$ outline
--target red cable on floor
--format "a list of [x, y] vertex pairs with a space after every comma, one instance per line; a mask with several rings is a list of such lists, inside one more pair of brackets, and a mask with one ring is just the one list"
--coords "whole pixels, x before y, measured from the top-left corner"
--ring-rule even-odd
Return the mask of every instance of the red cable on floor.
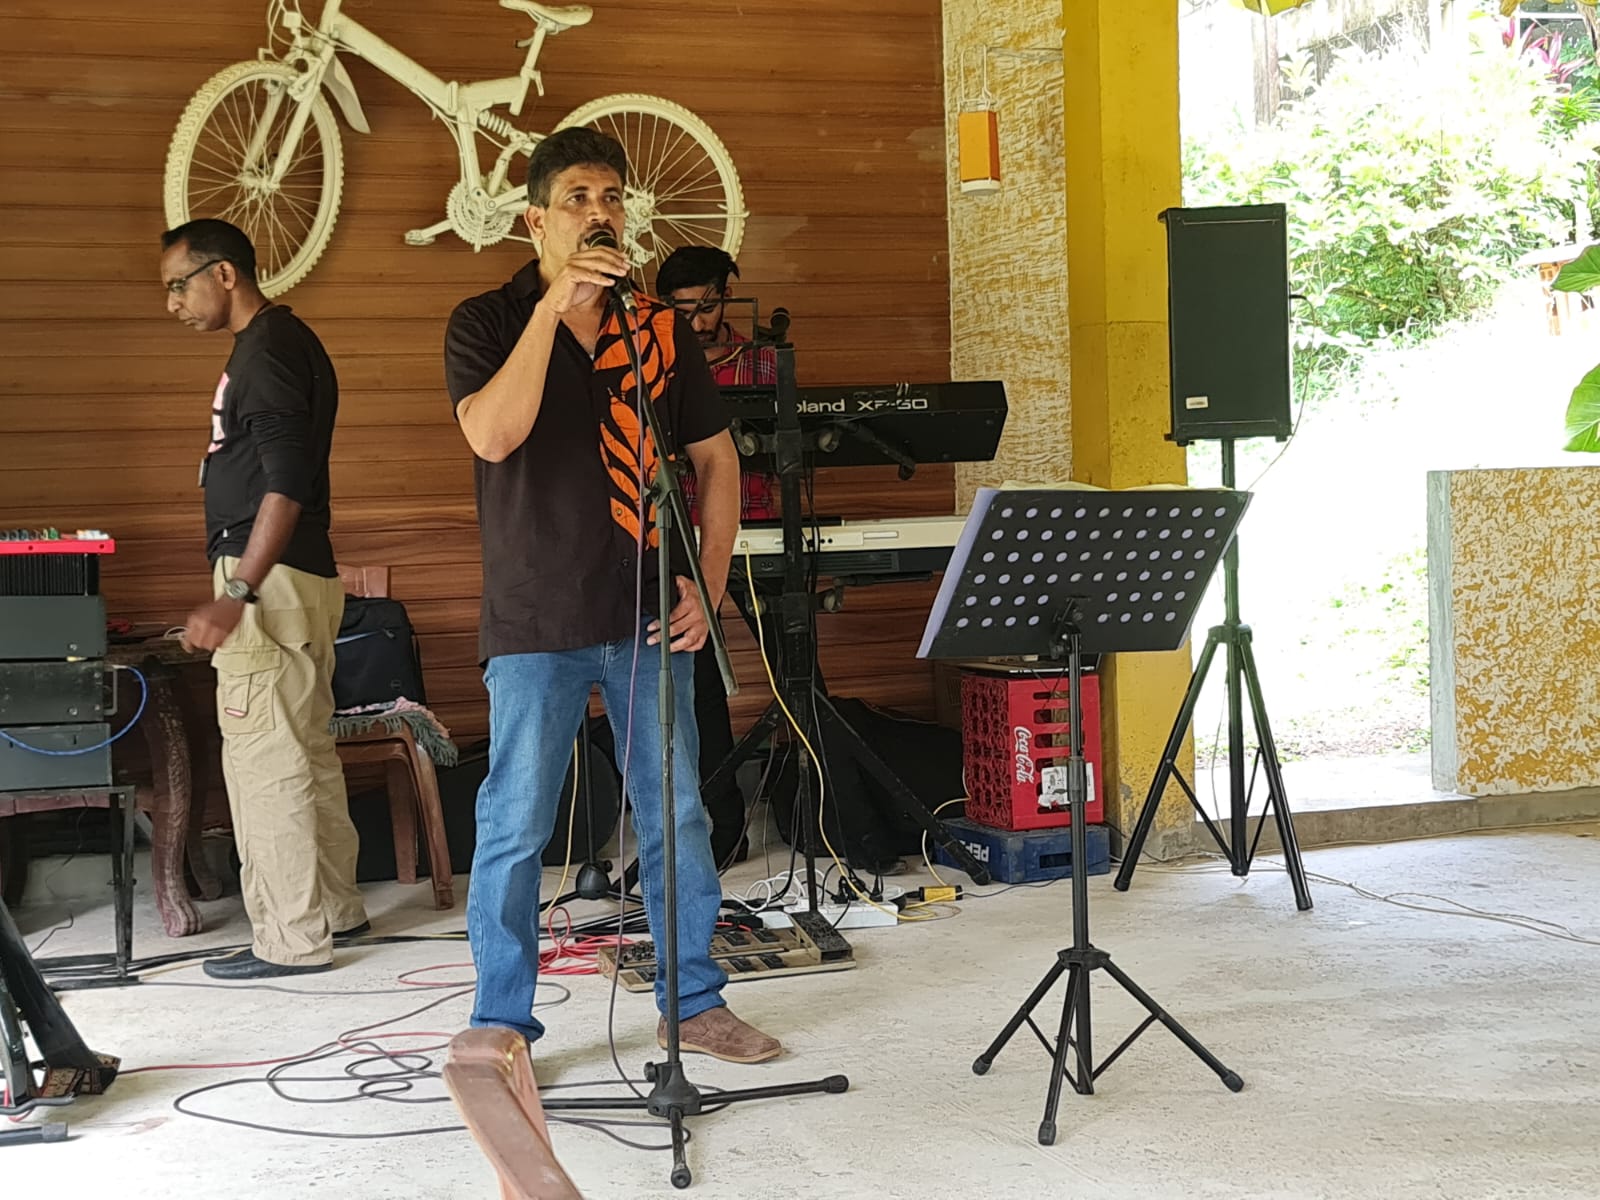
[[[599, 974], [598, 953], [604, 947], [620, 948], [629, 944], [629, 939], [615, 935], [593, 935], [576, 938], [571, 938], [572, 918], [566, 907], [551, 910], [547, 920], [547, 930], [552, 946], [540, 952], [540, 972], [554, 976], [574, 976]], [[554, 918], [559, 911], [565, 922], [565, 932], [557, 933]]]

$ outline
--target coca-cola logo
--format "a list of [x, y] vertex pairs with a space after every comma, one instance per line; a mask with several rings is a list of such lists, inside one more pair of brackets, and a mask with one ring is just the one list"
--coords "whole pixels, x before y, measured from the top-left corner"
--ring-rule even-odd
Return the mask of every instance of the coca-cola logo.
[[1036, 780], [1035, 765], [1031, 753], [1032, 731], [1025, 726], [1020, 725], [1013, 728], [1015, 777], [1017, 783], [1032, 783]]

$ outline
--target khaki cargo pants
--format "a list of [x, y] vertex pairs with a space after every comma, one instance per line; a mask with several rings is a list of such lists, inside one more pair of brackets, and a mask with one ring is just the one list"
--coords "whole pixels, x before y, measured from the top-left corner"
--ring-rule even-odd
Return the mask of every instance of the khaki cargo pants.
[[[261, 584], [258, 602], [246, 605], [240, 624], [211, 658], [217, 675], [218, 718], [223, 738], [223, 762], [235, 838], [242, 864], [242, 897], [253, 928], [253, 951], [260, 959], [284, 965], [310, 965], [331, 962], [331, 934], [358, 926], [367, 918], [354, 880], [359, 839], [349, 814], [343, 771], [330, 730], [334, 644], [343, 611], [342, 584], [278, 564]], [[238, 558], [222, 557], [213, 571], [216, 594], [236, 569]]]

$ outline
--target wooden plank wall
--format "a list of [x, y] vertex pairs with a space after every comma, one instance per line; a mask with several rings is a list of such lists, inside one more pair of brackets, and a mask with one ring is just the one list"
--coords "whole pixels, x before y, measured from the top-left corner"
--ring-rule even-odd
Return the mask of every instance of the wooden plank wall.
[[[0, 34], [0, 526], [102, 527], [120, 539], [104, 585], [114, 616], [176, 623], [207, 588], [196, 466], [205, 444], [210, 397], [230, 345], [225, 335], [197, 336], [166, 315], [157, 281], [163, 164], [171, 131], [188, 97], [218, 69], [256, 54], [266, 37], [264, 0], [217, 0], [200, 15], [164, 1], [134, 6], [122, 0], [9, 0]], [[619, 91], [659, 93], [702, 115], [733, 153], [752, 213], [740, 258], [746, 293], [791, 310], [802, 385], [946, 378], [950, 369], [939, 0], [701, 1], [597, 0], [593, 24], [549, 39], [541, 61], [548, 96], [524, 110], [524, 123], [545, 130], [582, 102]], [[450, 234], [427, 249], [403, 245], [402, 231], [438, 220], [455, 171], [452, 142], [411, 94], [361, 61], [346, 60], [374, 132], [364, 137], [344, 127], [346, 193], [331, 245], [307, 281], [282, 298], [315, 325], [340, 371], [343, 397], [333, 465], [335, 548], [343, 561], [386, 564], [421, 633], [430, 694], [442, 719], [463, 739], [485, 733], [486, 702], [474, 658], [480, 572], [468, 450], [454, 429], [442, 383], [441, 335], [457, 300], [501, 282], [529, 251], [509, 242], [477, 254]], [[921, 586], [852, 592], [846, 613], [822, 617], [824, 668], [836, 692], [925, 712], [931, 709], [929, 669], [911, 656], [933, 589]], [[443, 77], [468, 80], [514, 73], [529, 21], [486, 0], [350, 0], [344, 10]], [[929, 467], [904, 484], [888, 469], [824, 473], [817, 488], [818, 510], [857, 518], [953, 511], [951, 470]], [[727, 623], [747, 692], [736, 702], [741, 721], [762, 706], [764, 682], [751, 642], [736, 619]]]

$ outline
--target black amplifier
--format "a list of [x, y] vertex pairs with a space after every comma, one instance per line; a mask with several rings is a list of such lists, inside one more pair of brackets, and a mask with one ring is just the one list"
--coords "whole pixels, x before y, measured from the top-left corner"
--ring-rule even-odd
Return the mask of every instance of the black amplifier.
[[103, 597], [97, 595], [69, 596], [0, 596], [0, 660], [36, 660], [102, 658], [107, 650], [106, 615]]
[[105, 603], [99, 592], [101, 562], [115, 550], [115, 541], [97, 529], [64, 534], [55, 529], [0, 530], [0, 736], [0, 792], [108, 788], [113, 781], [108, 719], [115, 710], [113, 675], [103, 661], [108, 647]]
[[0, 738], [0, 792], [109, 787], [112, 779], [108, 723], [88, 723], [16, 726], [0, 729], [6, 736]]
[[0, 662], [0, 726], [19, 724], [67, 723], [103, 720], [115, 711], [116, 704], [113, 692], [115, 672], [107, 672], [102, 661], [91, 660], [82, 662]]

